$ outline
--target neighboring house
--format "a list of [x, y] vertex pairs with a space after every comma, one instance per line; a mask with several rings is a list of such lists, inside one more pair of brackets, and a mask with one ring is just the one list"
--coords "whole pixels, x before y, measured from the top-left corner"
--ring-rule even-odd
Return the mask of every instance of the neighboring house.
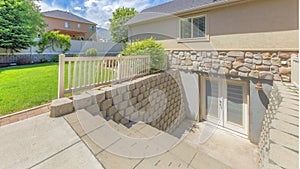
[[62, 34], [69, 35], [71, 36], [72, 40], [89, 40], [96, 41], [96, 26], [97, 24], [76, 15], [70, 12], [57, 10], [53, 10], [53, 11], [42, 12], [42, 14], [44, 18], [45, 23], [49, 25], [48, 26], [45, 31], [58, 31]]
[[268, 98], [274, 81], [291, 81], [291, 62], [298, 57], [298, 0], [283, 0], [174, 0], [167, 3], [144, 10], [125, 24], [129, 27], [129, 39], [133, 42], [138, 39], [153, 37], [163, 43], [166, 49], [170, 53], [169, 66], [180, 71], [188, 105], [187, 111], [189, 118], [201, 121], [205, 120], [218, 125], [222, 128], [235, 132], [250, 139], [254, 144], [259, 142], [263, 119], [269, 102]]
[[99, 27], [97, 27], [97, 40], [103, 42], [112, 42], [112, 39], [110, 31], [106, 29]]

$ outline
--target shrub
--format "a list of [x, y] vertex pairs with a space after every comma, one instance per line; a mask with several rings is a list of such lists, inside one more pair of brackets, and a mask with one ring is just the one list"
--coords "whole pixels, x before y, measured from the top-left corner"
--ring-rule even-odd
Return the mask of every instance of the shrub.
[[72, 54], [72, 57], [80, 57], [80, 54]]
[[125, 49], [124, 47], [121, 53], [121, 54], [126, 56], [133, 55], [150, 55], [151, 59], [151, 67], [152, 71], [162, 70], [165, 66], [166, 65], [166, 61], [167, 53], [166, 53], [164, 48], [161, 43], [156, 42], [155, 40], [156, 39], [151, 38], [144, 40], [135, 42], [131, 44], [127, 43], [127, 45]]
[[56, 51], [57, 48], [59, 48], [63, 50], [62, 52], [65, 53], [69, 51], [70, 51], [71, 45], [71, 37], [68, 35], [60, 34], [59, 31], [51, 31], [49, 32], [43, 33], [41, 40], [40, 41], [39, 40], [37, 44], [39, 48], [37, 51], [39, 53], [43, 53], [46, 49], [52, 47], [50, 48], [54, 51]]
[[44, 58], [43, 58], [39, 61], [42, 63], [47, 63], [48, 61], [48, 59]]
[[52, 62], [58, 62], [59, 60], [59, 55], [55, 54], [57, 55], [54, 55], [53, 59], [52, 57]]
[[87, 56], [97, 56], [98, 54], [98, 53], [97, 49], [93, 48], [91, 48], [87, 50], [85, 54]]

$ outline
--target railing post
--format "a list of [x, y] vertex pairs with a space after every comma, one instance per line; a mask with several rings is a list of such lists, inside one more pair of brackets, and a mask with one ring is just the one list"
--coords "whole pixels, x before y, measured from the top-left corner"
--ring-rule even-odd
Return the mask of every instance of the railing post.
[[118, 68], [117, 73], [118, 75], [117, 80], [120, 81], [122, 77], [121, 74], [122, 74], [121, 70], [122, 72], [122, 56], [120, 53], [118, 56]]
[[65, 64], [65, 56], [64, 54], [60, 54], [59, 57], [59, 71], [58, 78], [59, 76], [58, 83], [58, 98], [62, 98], [64, 95], [64, 80]]
[[152, 73], [151, 72], [151, 56], [149, 54], [148, 59], [148, 74]]

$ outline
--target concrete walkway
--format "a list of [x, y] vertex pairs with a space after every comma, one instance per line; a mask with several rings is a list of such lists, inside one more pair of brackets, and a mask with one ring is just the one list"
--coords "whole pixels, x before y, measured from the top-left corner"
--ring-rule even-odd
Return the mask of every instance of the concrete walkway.
[[[120, 168], [124, 169], [139, 168], [196, 168], [202, 169], [245, 168], [253, 169], [258, 168], [258, 159], [257, 146], [252, 144], [248, 140], [219, 129], [204, 123], [200, 123], [196, 124], [192, 121], [188, 120], [184, 120], [178, 128], [171, 133], [165, 133], [141, 122], [134, 124], [128, 128], [111, 120], [105, 121], [93, 111], [80, 110], [75, 113], [69, 114], [64, 117], [69, 123], [74, 130], [88, 146], [96, 157], [99, 159], [105, 168], [110, 169]], [[203, 141], [202, 137], [206, 137], [206, 135], [210, 137]]]
[[49, 118], [49, 112], [38, 116], [4, 126], [0, 127], [0, 150], [1, 154], [0, 157], [0, 169], [6, 169], [43, 168], [43, 169], [47, 168], [76, 169], [89, 168], [102, 169], [101, 165], [77, 135], [63, 118]]
[[[82, 168], [101, 169], [102, 167], [108, 169], [130, 169], [134, 168], [141, 169], [165, 168], [214, 169], [239, 168], [246, 166], [249, 168], [256, 168], [256, 147], [252, 145], [249, 141], [219, 129], [214, 132], [200, 130], [207, 125], [203, 123], [194, 126], [192, 121], [186, 120], [172, 133], [166, 133], [140, 122], [133, 125], [129, 128], [111, 121], [107, 121], [103, 119], [98, 115], [82, 110], [80, 110], [74, 113], [58, 118], [50, 118], [48, 113], [5, 126], [0, 127], [0, 151], [2, 155], [0, 157], [0, 168], [7, 169], [14, 168], [56, 168], [71, 169]], [[201, 139], [199, 136], [205, 136], [205, 131], [211, 135], [206, 142], [200, 143]]]

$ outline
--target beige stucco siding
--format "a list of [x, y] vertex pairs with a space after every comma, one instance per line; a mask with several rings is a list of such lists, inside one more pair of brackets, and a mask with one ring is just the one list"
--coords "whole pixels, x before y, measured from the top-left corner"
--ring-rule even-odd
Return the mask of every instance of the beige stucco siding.
[[169, 17], [163, 20], [155, 21], [150, 21], [145, 24], [141, 24], [130, 27], [129, 28], [129, 38], [133, 40], [138, 39], [143, 39], [143, 37], [148, 36], [144, 34], [150, 34], [159, 38], [156, 39], [173, 39], [178, 38], [179, 34], [179, 21], [178, 17], [174, 17], [176, 16], [172, 17]]
[[184, 49], [205, 50], [209, 50], [213, 49], [218, 50], [298, 50], [298, 0], [255, 0], [244, 3], [237, 4], [230, 6], [221, 7], [216, 9], [211, 9], [207, 11], [200, 11], [194, 12], [191, 16], [195, 16], [203, 14], [207, 14], [207, 30], [208, 36], [206, 40], [191, 41], [179, 40], [179, 18], [175, 18], [149, 22], [138, 25], [134, 25], [130, 26], [131, 35], [137, 33], [142, 34], [143, 32], [160, 34], [164, 34], [168, 35], [170, 40], [165, 39], [162, 41], [167, 49]]

